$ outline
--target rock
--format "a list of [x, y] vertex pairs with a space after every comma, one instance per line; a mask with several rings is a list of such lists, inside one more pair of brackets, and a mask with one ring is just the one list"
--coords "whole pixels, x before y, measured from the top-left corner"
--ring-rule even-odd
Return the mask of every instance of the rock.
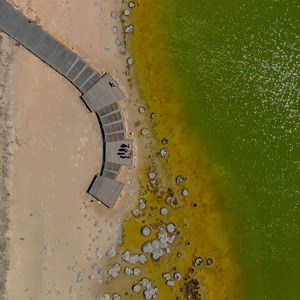
[[178, 258], [182, 257], [182, 253], [180, 252], [178, 252], [177, 255]]
[[160, 210], [161, 215], [165, 215], [164, 216], [168, 214], [168, 209], [164, 207], [160, 209]]
[[183, 189], [182, 192], [183, 197], [184, 196], [188, 196], [189, 194], [189, 190], [187, 189]]
[[145, 107], [141, 106], [138, 108], [138, 110], [140, 113], [144, 113], [145, 111]]
[[94, 280], [94, 276], [93, 275], [89, 275], [89, 279], [92, 280]]
[[182, 279], [182, 275], [178, 272], [176, 272], [173, 277], [174, 277], [175, 280], [181, 280]]
[[126, 27], [124, 31], [126, 32], [124, 33], [132, 33], [134, 30], [135, 29], [133, 25], [130, 25]]
[[139, 276], [141, 272], [142, 271], [138, 268], [136, 266], [133, 270], [133, 275], [135, 276]]
[[128, 276], [133, 274], [133, 270], [131, 268], [127, 267], [124, 269], [125, 276], [126, 274]]
[[119, 32], [118, 31], [118, 30], [117, 26], [113, 26], [112, 28], [112, 32], [115, 33]]
[[131, 12], [130, 11], [129, 9], [125, 9], [123, 13], [125, 16], [129, 16]]
[[171, 279], [171, 275], [169, 273], [165, 273], [164, 272], [163, 277], [165, 280], [170, 280]]
[[132, 215], [135, 215], [133, 216], [138, 217], [140, 214], [139, 209], [136, 208], [132, 210]]
[[77, 276], [77, 282], [79, 282], [83, 281], [83, 275], [82, 277], [81, 272], [79, 272]]
[[124, 45], [123, 44], [123, 40], [119, 38], [117, 38], [115, 42], [118, 46]]
[[185, 181], [185, 177], [181, 175], [179, 175], [178, 177], [177, 175], [176, 182], [178, 184], [180, 184], [184, 182]]
[[115, 247], [111, 247], [106, 253], [107, 256], [111, 258], [114, 257], [115, 257], [116, 253], [116, 251]]
[[128, 3], [128, 6], [131, 8], [135, 8], [136, 6], [135, 2], [131, 1]]
[[148, 134], [148, 130], [145, 128], [144, 127], [141, 131], [142, 136], [146, 136]]
[[171, 248], [170, 247], [166, 247], [165, 250], [167, 254], [171, 253]]
[[162, 144], [166, 145], [167, 143], [168, 145], [168, 140], [165, 138], [162, 139]]
[[136, 293], [140, 292], [141, 290], [141, 286], [138, 284], [136, 284], [132, 286], [132, 290]]
[[149, 172], [148, 176], [150, 180], [151, 179], [154, 179], [156, 177], [156, 173], [154, 172]]
[[156, 119], [157, 116], [156, 113], [151, 113], [150, 118], [152, 119]]
[[201, 257], [197, 257], [194, 262], [195, 267], [196, 266], [200, 266], [203, 262], [203, 259]]
[[165, 158], [169, 155], [169, 151], [165, 148], [162, 148], [160, 151], [160, 155], [164, 158]]
[[167, 223], [167, 230], [169, 233], [173, 233], [175, 231], [176, 227], [173, 223], [169, 223], [168, 225]]
[[145, 264], [147, 261], [147, 259], [145, 255], [140, 255], [139, 257], [139, 261], [141, 264]]
[[113, 11], [111, 13], [111, 17], [115, 19], [116, 17], [117, 19], [117, 12]]
[[127, 59], [127, 63], [129, 66], [133, 65], [134, 61], [133, 58], [129, 58]]
[[142, 227], [142, 235], [145, 236], [149, 236], [151, 234], [151, 230], [149, 226], [146, 226]]
[[139, 202], [139, 208], [141, 209], [145, 209], [146, 207], [145, 200], [144, 199], [140, 199]]
[[209, 266], [213, 264], [214, 263], [214, 259], [212, 258], [207, 258], [206, 262], [207, 266]]
[[166, 283], [168, 284], [166, 285], [173, 286], [175, 285], [175, 282], [172, 280], [168, 280]]
[[127, 250], [123, 252], [121, 256], [121, 257], [124, 261], [128, 262], [131, 256], [130, 252]]
[[115, 293], [112, 295], [112, 300], [121, 300], [121, 296], [119, 294]]
[[149, 288], [149, 284], [151, 288], [151, 284], [149, 280], [150, 279], [144, 278], [142, 278], [140, 282], [142, 285], [143, 286], [147, 288]]
[[110, 300], [110, 295], [106, 293], [104, 294], [103, 295], [103, 300]]

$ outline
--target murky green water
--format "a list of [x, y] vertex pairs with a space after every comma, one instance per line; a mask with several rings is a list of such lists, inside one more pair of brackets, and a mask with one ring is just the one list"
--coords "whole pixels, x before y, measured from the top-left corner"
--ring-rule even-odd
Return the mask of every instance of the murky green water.
[[236, 218], [236, 222], [228, 224], [228, 232], [235, 237], [242, 260], [248, 299], [272, 299], [285, 300], [300, 299], [300, 263], [299, 175], [299, 109], [300, 87], [299, 83], [300, 39], [300, 1], [241, 1], [193, 0], [189, 1], [167, 0], [161, 10], [161, 23], [165, 30], [168, 47], [168, 57], [175, 65], [179, 81], [185, 88], [186, 118], [199, 136], [199, 141], [210, 156], [213, 170], [222, 180], [229, 194], [225, 199], [224, 207]]

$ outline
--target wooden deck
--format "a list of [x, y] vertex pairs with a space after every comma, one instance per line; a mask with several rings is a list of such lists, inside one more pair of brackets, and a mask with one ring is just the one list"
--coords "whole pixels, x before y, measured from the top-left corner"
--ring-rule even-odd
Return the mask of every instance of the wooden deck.
[[119, 106], [118, 102], [125, 97], [115, 80], [108, 73], [104, 74], [100, 74], [91, 66], [75, 53], [49, 34], [33, 21], [29, 19], [10, 5], [4, 0], [0, 0], [0, 29], [17, 41], [31, 52], [53, 68], [67, 79], [78, 89], [84, 94], [81, 97], [91, 112], [96, 112], [103, 134], [102, 139], [104, 148], [102, 167], [100, 173], [93, 182], [88, 192], [108, 207], [112, 207], [118, 198], [124, 185], [116, 180], [122, 165], [132, 166], [132, 154], [120, 155], [119, 149], [122, 144], [129, 144], [132, 152], [132, 140], [126, 140], [125, 126], [122, 112]]

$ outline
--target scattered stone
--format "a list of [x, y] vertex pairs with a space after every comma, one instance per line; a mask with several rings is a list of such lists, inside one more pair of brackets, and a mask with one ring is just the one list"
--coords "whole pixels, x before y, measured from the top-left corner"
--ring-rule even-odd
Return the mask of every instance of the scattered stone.
[[169, 273], [165, 273], [164, 272], [163, 277], [165, 280], [170, 280], [171, 279], [171, 275]]
[[104, 294], [103, 295], [103, 300], [110, 300], [110, 295], [106, 293]]
[[156, 113], [151, 113], [150, 118], [152, 119], [156, 119], [157, 116]]
[[162, 144], [166, 145], [167, 143], [168, 145], [168, 140], [165, 138], [162, 139]]
[[213, 264], [214, 263], [214, 259], [212, 258], [207, 258], [206, 262], [207, 266], [209, 266]]
[[203, 262], [203, 259], [201, 257], [197, 257], [194, 262], [195, 267], [196, 266], [200, 266]]
[[132, 33], [134, 30], [134, 26], [132, 25], [130, 25], [126, 27], [124, 31], [126, 32], [124, 33]]
[[183, 197], [184, 196], [188, 196], [189, 194], [189, 190], [187, 189], [183, 189], [182, 192]]
[[123, 40], [119, 38], [117, 38], [115, 42], [118, 46], [124, 45], [123, 44]]
[[138, 108], [138, 110], [140, 113], [144, 113], [145, 111], [145, 107], [141, 106]]
[[166, 283], [168, 284], [166, 285], [173, 286], [175, 285], [175, 282], [172, 280], [168, 280]]
[[89, 279], [92, 280], [94, 280], [94, 276], [93, 275], [89, 275]]
[[154, 172], [149, 172], [148, 176], [150, 179], [154, 179], [156, 177], [156, 173]]
[[144, 226], [142, 229], [142, 235], [145, 236], [149, 236], [151, 234], [151, 230], [149, 226]]
[[165, 250], [167, 254], [171, 253], [171, 248], [170, 247], [166, 247]]
[[115, 19], [116, 17], [117, 19], [117, 12], [113, 11], [111, 13], [111, 17]]
[[182, 275], [178, 272], [176, 272], [173, 277], [174, 277], [175, 280], [181, 280], [182, 279]]
[[129, 16], [131, 12], [130, 11], [129, 9], [125, 9], [123, 13], [125, 16]]
[[160, 155], [164, 158], [165, 158], [169, 155], [169, 151], [165, 148], [162, 148], [160, 151]]
[[119, 294], [115, 293], [112, 295], [112, 300], [121, 300], [121, 296]]
[[139, 258], [139, 262], [143, 264], [145, 264], [147, 261], [147, 259], [145, 255], [140, 255]]
[[83, 275], [82, 277], [81, 272], [79, 272], [77, 276], [77, 282], [79, 282], [83, 281]]
[[169, 233], [173, 233], [175, 231], [176, 227], [174, 224], [170, 223], [168, 224], [167, 225], [167, 230]]
[[117, 26], [113, 26], [112, 28], [112, 32], [115, 33], [119, 32], [118, 31], [118, 30]]
[[142, 271], [138, 268], [136, 266], [133, 270], [133, 275], [135, 276], [139, 276], [141, 272]]
[[91, 265], [91, 267], [93, 270], [97, 270], [98, 268], [96, 263], [95, 263]]
[[146, 136], [148, 134], [148, 130], [145, 128], [144, 127], [141, 131], [142, 136]]
[[133, 65], [134, 61], [133, 58], [129, 58], [127, 59], [127, 63], [129, 66]]
[[164, 207], [160, 209], [160, 210], [161, 215], [165, 215], [164, 216], [168, 214], [168, 209]]
[[145, 209], [146, 207], [145, 200], [144, 199], [140, 199], [139, 202], [139, 208], [141, 209]]
[[130, 1], [128, 5], [130, 8], [135, 8], [136, 6], [135, 2], [131, 1]]
[[114, 246], [110, 248], [106, 253], [107, 256], [111, 258], [114, 257], [115, 257], [116, 253], [116, 250]]
[[138, 217], [140, 214], [139, 209], [136, 208], [132, 210], [132, 215], [135, 215], [133, 216]]
[[133, 270], [131, 268], [127, 267], [126, 267], [124, 271], [125, 275], [127, 275], [128, 276], [133, 274]]
[[179, 184], [183, 183], [186, 179], [184, 176], [180, 175], [178, 177], [177, 175], [176, 182], [178, 184]]
[[182, 257], [182, 253], [180, 252], [178, 252], [177, 255], [178, 258]]
[[141, 286], [138, 284], [136, 284], [132, 286], [132, 290], [136, 293], [140, 292], [141, 290]]

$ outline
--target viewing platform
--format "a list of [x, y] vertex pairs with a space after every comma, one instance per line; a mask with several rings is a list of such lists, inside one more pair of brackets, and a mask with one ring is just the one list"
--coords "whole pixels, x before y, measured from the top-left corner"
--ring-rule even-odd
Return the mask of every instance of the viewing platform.
[[100, 74], [91, 66], [75, 53], [61, 43], [44, 30], [34, 21], [29, 19], [5, 1], [0, 0], [0, 29], [10, 36], [47, 64], [53, 68], [71, 82], [82, 93], [81, 97], [87, 107], [90, 111], [95, 113], [100, 124], [103, 146], [103, 156], [102, 167], [99, 173], [94, 178], [88, 190], [90, 194], [109, 208], [113, 207], [119, 196], [124, 186], [124, 183], [116, 181], [122, 166], [132, 167], [132, 140], [126, 140], [125, 124], [119, 102], [119, 101], [126, 98], [118, 84], [109, 73]]

